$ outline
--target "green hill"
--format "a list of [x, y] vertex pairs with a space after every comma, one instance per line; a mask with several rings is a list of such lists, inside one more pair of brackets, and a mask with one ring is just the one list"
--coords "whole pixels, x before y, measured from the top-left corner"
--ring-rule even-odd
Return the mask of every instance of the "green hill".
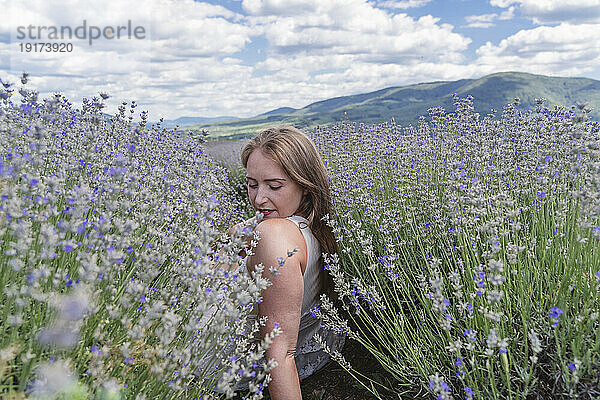
[[591, 115], [597, 121], [600, 116], [600, 81], [586, 78], [571, 78], [553, 77], [516, 72], [505, 72], [490, 75], [477, 79], [464, 79], [456, 81], [444, 81], [418, 84], [400, 87], [392, 87], [368, 93], [333, 98], [313, 103], [301, 109], [282, 108], [250, 118], [199, 125], [188, 128], [194, 131], [204, 129], [208, 130], [211, 138], [235, 138], [250, 137], [268, 127], [281, 124], [290, 124], [302, 129], [311, 128], [317, 125], [328, 125], [343, 120], [347, 120], [368, 123], [379, 123], [393, 119], [401, 125], [415, 124], [421, 115], [427, 116], [429, 108], [440, 106], [450, 112], [454, 110], [452, 98], [453, 92], [462, 97], [469, 95], [474, 97], [475, 111], [483, 115], [488, 114], [493, 107], [500, 113], [504, 105], [513, 101], [517, 96], [521, 101], [520, 109], [525, 110], [534, 106], [536, 98], [546, 97], [548, 106], [557, 105], [571, 106], [579, 102], [585, 102], [594, 109]]

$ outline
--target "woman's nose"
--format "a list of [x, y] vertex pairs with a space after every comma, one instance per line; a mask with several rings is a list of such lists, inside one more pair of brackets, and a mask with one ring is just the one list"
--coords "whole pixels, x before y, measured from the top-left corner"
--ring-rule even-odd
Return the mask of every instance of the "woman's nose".
[[267, 199], [266, 192], [265, 194], [265, 189], [260, 187], [257, 189], [257, 193], [255, 198], [255, 202], [256, 204], [260, 204], [264, 203]]

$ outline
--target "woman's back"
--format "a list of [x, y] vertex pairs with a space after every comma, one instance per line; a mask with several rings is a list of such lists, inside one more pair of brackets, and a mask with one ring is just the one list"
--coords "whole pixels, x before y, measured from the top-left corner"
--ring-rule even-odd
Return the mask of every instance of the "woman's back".
[[[294, 222], [302, 234], [306, 244], [306, 267], [303, 274], [304, 289], [295, 358], [296, 368], [301, 381], [328, 363], [329, 357], [314, 340], [314, 335], [319, 334], [328, 345], [332, 351], [342, 351], [345, 337], [326, 330], [320, 326], [320, 321], [310, 312], [314, 307], [318, 307], [320, 302], [321, 286], [320, 245], [310, 229], [308, 220], [301, 216], [294, 215], [284, 218]], [[258, 308], [255, 304], [249, 323], [253, 324], [258, 314]], [[237, 390], [246, 389], [249, 380], [244, 380], [236, 388]], [[249, 272], [244, 268], [245, 273]]]
[[308, 322], [308, 319], [304, 319], [306, 315], [310, 315], [310, 310], [317, 305], [321, 291], [321, 284], [320, 273], [321, 269], [319, 265], [320, 249], [320, 245], [310, 229], [308, 220], [301, 216], [294, 215], [285, 218], [295, 223], [300, 230], [304, 238], [306, 245], [306, 267], [303, 274], [304, 288], [301, 316], [300, 331], [302, 331], [303, 325], [303, 319]]

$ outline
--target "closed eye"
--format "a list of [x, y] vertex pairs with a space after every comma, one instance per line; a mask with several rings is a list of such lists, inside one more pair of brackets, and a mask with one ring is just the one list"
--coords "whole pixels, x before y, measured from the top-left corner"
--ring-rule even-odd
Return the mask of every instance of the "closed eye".
[[[255, 189], [259, 186], [256, 184], [252, 184], [248, 183], [248, 187], [254, 189]], [[282, 186], [275, 187], [273, 186], [268, 186], [273, 190], [277, 190], [281, 188]]]

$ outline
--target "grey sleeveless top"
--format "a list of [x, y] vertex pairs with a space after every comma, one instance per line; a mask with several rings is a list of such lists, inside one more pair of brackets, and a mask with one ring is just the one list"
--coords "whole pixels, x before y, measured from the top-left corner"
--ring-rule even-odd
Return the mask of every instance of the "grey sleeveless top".
[[319, 334], [324, 340], [332, 351], [341, 351], [344, 345], [345, 337], [322, 328], [318, 319], [311, 314], [310, 310], [320, 304], [321, 285], [320, 276], [321, 266], [319, 260], [321, 252], [319, 243], [310, 230], [308, 220], [300, 216], [294, 216], [286, 217], [297, 225], [304, 237], [306, 243], [307, 253], [306, 269], [303, 276], [304, 284], [304, 290], [295, 361], [300, 380], [302, 380], [321, 368], [329, 361], [329, 356], [313, 338], [315, 334]]
[[315, 324], [318, 328], [318, 321], [312, 315], [310, 310], [318, 305], [321, 291], [320, 268], [319, 262], [320, 252], [320, 246], [317, 240], [308, 226], [309, 222], [303, 217], [296, 215], [285, 218], [292, 221], [297, 225], [304, 237], [306, 244], [307, 253], [306, 268], [303, 275], [304, 285], [304, 289], [299, 330], [298, 344], [303, 343], [306, 338], [312, 338], [315, 332]]

